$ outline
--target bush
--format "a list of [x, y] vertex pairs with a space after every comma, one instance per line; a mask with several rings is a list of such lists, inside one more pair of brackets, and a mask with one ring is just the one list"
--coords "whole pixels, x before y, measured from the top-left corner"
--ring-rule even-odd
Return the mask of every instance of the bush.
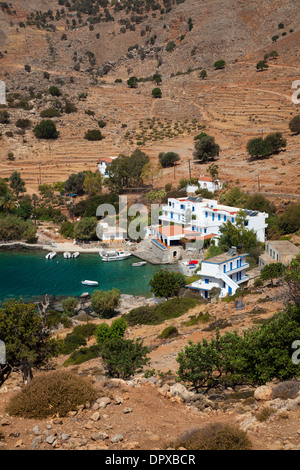
[[188, 450], [251, 450], [252, 445], [246, 433], [240, 429], [237, 425], [226, 423], [216, 422], [207, 425], [202, 428], [195, 428], [187, 431], [180, 436], [175, 444], [175, 448], [183, 447]]
[[29, 241], [34, 239], [36, 235], [36, 228], [31, 220], [26, 220], [26, 221], [19, 217], [14, 215], [8, 215], [5, 217], [0, 217], [0, 240], [6, 241], [19, 240], [25, 240]]
[[63, 366], [77, 365], [99, 357], [100, 351], [100, 349], [98, 345], [92, 345], [90, 348], [84, 347], [74, 351], [66, 361], [64, 362]]
[[55, 139], [58, 137], [59, 133], [56, 128], [56, 126], [54, 122], [50, 120], [44, 120], [37, 124], [33, 130], [34, 133], [37, 138], [46, 139]]
[[155, 98], [160, 98], [162, 97], [162, 93], [160, 88], [158, 87], [157, 87], [153, 89], [152, 92], [152, 96]]
[[74, 234], [74, 224], [71, 222], [67, 220], [68, 221], [63, 222], [60, 228], [59, 232], [63, 237], [68, 238], [73, 238]]
[[63, 342], [61, 354], [69, 354], [77, 349], [81, 346], [86, 346], [86, 340], [81, 336], [77, 334], [69, 333], [65, 338]]
[[176, 318], [184, 314], [190, 309], [195, 307], [199, 302], [199, 298], [174, 298], [155, 306], [144, 306], [133, 309], [127, 314], [123, 315], [124, 320], [125, 319], [129, 326], [132, 326], [140, 324], [150, 325], [154, 325], [163, 323], [166, 319]]
[[202, 388], [214, 388], [239, 384], [252, 384], [261, 385], [274, 379], [287, 380], [299, 375], [299, 367], [293, 363], [291, 359], [292, 351], [291, 346], [295, 337], [300, 334], [300, 327], [294, 311], [290, 306], [286, 312], [277, 314], [269, 320], [265, 321], [262, 325], [244, 330], [242, 335], [227, 332], [222, 337], [217, 330], [215, 339], [208, 341], [204, 339], [200, 342], [196, 343], [189, 342], [185, 349], [178, 354], [177, 361], [179, 365], [178, 375], [179, 379], [186, 383], [191, 383], [197, 391]]
[[291, 399], [295, 399], [299, 394], [300, 390], [300, 382], [297, 380], [288, 380], [275, 385], [272, 391], [272, 399], [276, 399], [279, 398], [283, 400]]
[[214, 66], [216, 70], [221, 69], [223, 69], [225, 67], [226, 63], [224, 60], [218, 60], [220, 61], [216, 61], [214, 64]]
[[54, 311], [50, 311], [52, 312], [47, 312], [47, 319], [46, 324], [48, 328], [52, 328], [58, 326], [61, 322], [65, 328], [69, 328], [72, 326], [72, 322], [68, 317], [64, 317], [60, 312]]
[[58, 87], [54, 86], [52, 86], [49, 88], [49, 92], [52, 96], [56, 96], [57, 97], [61, 95], [61, 93]]
[[164, 269], [160, 269], [157, 273], [155, 273], [149, 283], [150, 289], [153, 294], [157, 297], [161, 297], [170, 298], [178, 295], [181, 288], [185, 286], [185, 277], [181, 273], [172, 271], [170, 272]]
[[125, 340], [121, 338], [114, 338], [104, 342], [101, 348], [101, 355], [106, 368], [107, 374], [109, 377], [113, 377], [127, 379], [135, 373], [141, 371], [142, 367], [149, 362], [147, 355], [150, 351], [147, 347], [143, 346], [143, 342], [138, 339], [136, 341], [130, 340]]
[[272, 133], [266, 136], [264, 139], [262, 137], [250, 139], [247, 144], [247, 150], [249, 154], [252, 158], [263, 158], [279, 152], [282, 148], [286, 147], [286, 139], [282, 139], [282, 135], [279, 131], [275, 133]]
[[67, 371], [56, 371], [46, 373], [34, 378], [30, 384], [25, 386], [22, 390], [12, 397], [7, 406], [7, 412], [13, 416], [20, 416], [24, 418], [35, 419], [42, 419], [53, 416], [66, 416], [68, 412], [76, 410], [76, 407], [92, 401], [97, 398], [96, 393], [89, 381], [85, 378], [77, 376]]
[[64, 310], [64, 313], [69, 316], [74, 316], [75, 312], [74, 310], [78, 303], [78, 300], [75, 298], [70, 297], [68, 298], [63, 300], [62, 302], [62, 306]]
[[96, 129], [92, 130], [88, 130], [85, 134], [84, 138], [87, 140], [92, 141], [99, 141], [103, 139], [103, 137], [100, 131]]
[[111, 325], [112, 326], [108, 326], [105, 322], [97, 326], [96, 331], [97, 343], [101, 344], [108, 339], [119, 338], [123, 337], [125, 332], [127, 328], [127, 324], [124, 318], [121, 318], [114, 320]]
[[97, 325], [93, 323], [86, 323], [88, 324], [80, 325], [76, 326], [73, 330], [72, 334], [82, 336], [80, 337], [87, 338], [96, 334]]
[[289, 128], [292, 133], [296, 134], [300, 134], [300, 115], [296, 115], [294, 118], [293, 117], [289, 123]]
[[158, 337], [160, 339], [168, 339], [173, 338], [179, 336], [179, 333], [177, 328], [173, 326], [168, 326], [170, 327], [165, 328], [162, 332]]
[[170, 41], [166, 46], [166, 48], [165, 48], [167, 52], [171, 52], [175, 49], [176, 45], [173, 41]]
[[26, 129], [30, 127], [31, 121], [28, 119], [18, 119], [16, 123], [16, 125], [17, 127], [22, 129]]
[[111, 318], [115, 314], [115, 310], [119, 304], [120, 298], [120, 291], [117, 289], [113, 289], [109, 291], [95, 290], [92, 295], [91, 299], [92, 307], [97, 314], [102, 318]]
[[275, 413], [275, 409], [270, 407], [265, 407], [259, 411], [256, 415], [256, 419], [260, 422], [262, 422], [267, 421], [270, 416]]
[[59, 111], [55, 108], [48, 108], [44, 110], [39, 115], [43, 118], [47, 118], [60, 117], [61, 115]]

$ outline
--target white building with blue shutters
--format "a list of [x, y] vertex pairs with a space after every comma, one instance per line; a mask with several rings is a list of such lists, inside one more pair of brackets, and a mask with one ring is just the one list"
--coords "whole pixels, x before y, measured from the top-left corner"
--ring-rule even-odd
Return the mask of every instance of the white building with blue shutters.
[[237, 208], [219, 204], [217, 200], [213, 200], [195, 196], [180, 198], [169, 198], [167, 205], [162, 207], [162, 213], [159, 217], [161, 223], [172, 222], [175, 224], [182, 224], [184, 228], [205, 235], [213, 234], [218, 236], [222, 233], [220, 229], [221, 225], [229, 221], [235, 224], [237, 214], [242, 210], [245, 215], [245, 227], [249, 230], [253, 229], [257, 236], [258, 241], [265, 242], [265, 230], [267, 226], [266, 221], [268, 214], [263, 212]]
[[250, 254], [236, 254], [234, 249], [232, 249], [227, 252], [208, 259], [201, 262], [201, 270], [196, 273], [200, 279], [187, 286], [186, 287], [196, 290], [205, 298], [210, 298], [210, 292], [214, 287], [220, 289], [220, 297], [224, 297], [228, 295], [233, 295], [237, 289], [246, 283], [249, 279], [245, 271], [250, 267], [245, 258]]

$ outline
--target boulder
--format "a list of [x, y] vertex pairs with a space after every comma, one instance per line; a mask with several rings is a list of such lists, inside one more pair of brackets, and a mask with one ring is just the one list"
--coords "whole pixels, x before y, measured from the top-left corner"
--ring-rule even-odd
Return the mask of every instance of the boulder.
[[271, 386], [267, 385], [265, 385], [257, 388], [254, 393], [254, 398], [258, 400], [270, 400], [273, 391]]

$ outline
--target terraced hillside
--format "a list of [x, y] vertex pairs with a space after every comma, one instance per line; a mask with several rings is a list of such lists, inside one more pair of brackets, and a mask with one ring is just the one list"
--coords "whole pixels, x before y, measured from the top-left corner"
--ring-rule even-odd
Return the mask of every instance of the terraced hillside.
[[[221, 178], [229, 182], [233, 182], [250, 191], [260, 190], [276, 197], [298, 197], [300, 185], [299, 158], [299, 137], [291, 135], [288, 126], [290, 118], [299, 112], [299, 105], [292, 104], [292, 83], [300, 77], [300, 65], [297, 47], [300, 36], [298, 28], [299, 9], [295, 1], [260, 2], [251, 6], [245, 1], [238, 2], [232, 15], [232, 1], [217, 0], [212, 2], [188, 0], [178, 5], [174, 3], [167, 14], [152, 10], [132, 29], [120, 32], [125, 19], [131, 17], [123, 10], [114, 13], [112, 5], [107, 6], [115, 20], [95, 24], [92, 29], [85, 23], [75, 28], [66, 27], [65, 18], [55, 22], [56, 30], [38, 28], [33, 24], [18, 26], [33, 11], [57, 10], [56, 0], [49, 1], [38, 6], [36, 2], [13, 2], [17, 15], [2, 11], [0, 20], [1, 79], [5, 81], [9, 94], [17, 94], [26, 98], [29, 108], [9, 107], [10, 123], [0, 125], [2, 135], [0, 150], [0, 177], [8, 177], [15, 168], [21, 172], [29, 190], [35, 191], [39, 183], [50, 183], [65, 179], [72, 172], [88, 169], [95, 170], [98, 158], [131, 152], [138, 146], [156, 160], [160, 151], [174, 150], [180, 154], [182, 162], [174, 169], [165, 169], [163, 181], [175, 184], [183, 177], [196, 176], [208, 167], [193, 163], [193, 139], [202, 125], [216, 140], [222, 149], [218, 162]], [[77, 108], [76, 112], [52, 118], [60, 133], [58, 140], [37, 140], [32, 131], [33, 126], [41, 121], [40, 112], [56, 104], [48, 90], [51, 85], [58, 86], [61, 92], [60, 101], [70, 100]], [[281, 131], [287, 140], [286, 151], [259, 162], [250, 162], [246, 150], [247, 141], [252, 137], [261, 136], [274, 131]], [[94, 143], [83, 138], [86, 130], [98, 128], [99, 118], [107, 123], [101, 131], [105, 138]], [[274, 48], [278, 53], [278, 59], [268, 59], [269, 68], [261, 73], [256, 70], [256, 63]], [[162, 75], [162, 98], [156, 99], [150, 95], [156, 85], [148, 78], [157, 72]], [[19, 118], [30, 118], [31, 128], [22, 134], [15, 125]], [[149, 79], [139, 82], [137, 88], [128, 88], [127, 79], [133, 75]], [[214, 61], [223, 58], [227, 63], [223, 70], [214, 70]], [[207, 69], [207, 79], [199, 79], [199, 71], [203, 68]], [[176, 47], [168, 53], [165, 46], [173, 41]], [[14, 160], [7, 159], [8, 152], [13, 152]], [[23, 70], [26, 64], [31, 67], [30, 73]], [[86, 99], [78, 99], [81, 93], [86, 93]], [[49, 79], [45, 79], [44, 72], [50, 73]], [[60, 38], [64, 32], [67, 37], [64, 41]], [[270, 38], [279, 35], [275, 43]]]

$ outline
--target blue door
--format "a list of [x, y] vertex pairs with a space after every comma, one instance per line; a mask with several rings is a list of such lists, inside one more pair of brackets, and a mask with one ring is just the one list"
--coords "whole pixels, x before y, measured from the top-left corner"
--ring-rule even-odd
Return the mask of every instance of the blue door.
[[232, 289], [229, 285], [228, 287], [228, 293], [231, 294], [232, 294]]

